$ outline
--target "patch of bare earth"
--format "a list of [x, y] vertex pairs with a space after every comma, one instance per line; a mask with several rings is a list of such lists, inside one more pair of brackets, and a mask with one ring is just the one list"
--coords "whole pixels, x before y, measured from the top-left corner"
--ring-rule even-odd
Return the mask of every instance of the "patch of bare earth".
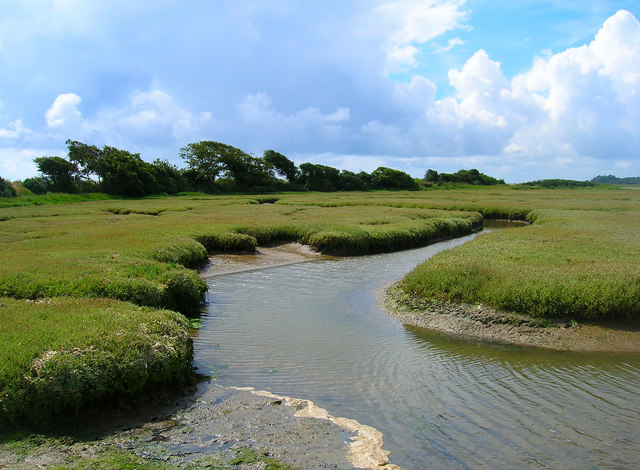
[[217, 276], [293, 264], [321, 259], [325, 259], [330, 258], [314, 251], [311, 247], [297, 243], [286, 243], [262, 247], [258, 247], [254, 253], [228, 254], [216, 254], [209, 257], [209, 264], [201, 271], [200, 276], [205, 279]]

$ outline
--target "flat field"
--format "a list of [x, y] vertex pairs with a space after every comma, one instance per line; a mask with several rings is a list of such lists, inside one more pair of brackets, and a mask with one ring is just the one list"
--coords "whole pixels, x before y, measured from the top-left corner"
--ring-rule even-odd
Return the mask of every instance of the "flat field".
[[[167, 382], [185, 375], [177, 361], [190, 366], [188, 347], [163, 349], [162, 361], [173, 366], [153, 369], [145, 376], [125, 366], [136, 358], [123, 359], [118, 352], [119, 336], [154, 330], [139, 319], [141, 305], [151, 325], [171, 323], [165, 330], [164, 344], [177, 344], [186, 336], [187, 325], [165, 309], [191, 314], [197, 313], [206, 286], [194, 269], [206, 264], [210, 253], [253, 250], [260, 243], [299, 241], [329, 254], [355, 255], [404, 249], [470, 233], [481, 225], [482, 217], [525, 220], [532, 225], [478, 236], [474, 241], [434, 257], [409, 274], [399, 285], [409, 295], [427, 299], [480, 303], [537, 317], [569, 317], [576, 320], [639, 320], [640, 309], [640, 188], [598, 188], [563, 190], [517, 189], [508, 185], [413, 192], [331, 193], [290, 193], [260, 196], [217, 196], [191, 195], [131, 200], [118, 199], [63, 203], [64, 198], [51, 198], [15, 208], [0, 200], [0, 363], [5, 364], [0, 380], [0, 419], [30, 418], [26, 410], [35, 409], [63, 392], [80, 398], [61, 403], [55, 410], [79, 405], [115, 393], [135, 393], [148, 383]], [[79, 370], [99, 370], [97, 357], [116, 366], [109, 372], [121, 378], [113, 388], [97, 386], [105, 377], [97, 377], [93, 383], [69, 380]], [[64, 367], [43, 367], [55, 358], [76, 358], [64, 377]], [[140, 346], [137, 359], [156, 364], [147, 346]], [[117, 326], [110, 323], [115, 310], [120, 322]], [[59, 369], [62, 376], [42, 375]]]

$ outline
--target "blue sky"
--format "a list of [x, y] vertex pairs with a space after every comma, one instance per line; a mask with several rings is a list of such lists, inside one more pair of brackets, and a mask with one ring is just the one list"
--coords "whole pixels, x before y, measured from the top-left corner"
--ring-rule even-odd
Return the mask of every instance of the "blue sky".
[[449, 172], [471, 167], [513, 183], [548, 177], [588, 179], [599, 174], [640, 176], [640, 3], [636, 1], [492, 1], [486, 0], [222, 1], [163, 1], [0, 0], [0, 176], [14, 180], [36, 175], [33, 157], [66, 154], [65, 139], [125, 148], [150, 161], [160, 157], [183, 167], [177, 151], [189, 142], [215, 139], [257, 155], [274, 148], [299, 164], [309, 161], [357, 171], [371, 171], [381, 165], [402, 169], [419, 178], [429, 168]]

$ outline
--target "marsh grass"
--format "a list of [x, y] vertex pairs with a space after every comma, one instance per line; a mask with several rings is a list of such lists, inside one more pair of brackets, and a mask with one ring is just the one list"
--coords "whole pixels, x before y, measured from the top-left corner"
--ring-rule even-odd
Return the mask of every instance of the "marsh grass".
[[[401, 287], [409, 294], [424, 298], [471, 303], [480, 302], [502, 310], [518, 312], [537, 318], [564, 318], [593, 321], [637, 321], [640, 316], [640, 210], [629, 208], [624, 199], [611, 198], [609, 207], [591, 206], [588, 199], [582, 203], [583, 209], [539, 209], [528, 214], [528, 218], [535, 222], [529, 226], [483, 235], [460, 247], [440, 254], [419, 266], [402, 280]], [[637, 192], [628, 191], [627, 195], [637, 204], [640, 200]]]
[[98, 399], [111, 397], [115, 394], [133, 395], [152, 384], [174, 383], [190, 377], [193, 351], [186, 320], [179, 314], [165, 310], [154, 310], [108, 299], [74, 299], [69, 297], [29, 301], [0, 298], [0, 359], [0, 423], [27, 421], [33, 424], [46, 424], [59, 413], [80, 408]]
[[194, 269], [205, 265], [211, 252], [252, 252], [258, 245], [281, 241], [306, 243], [325, 253], [351, 255], [400, 250], [470, 233], [482, 227], [482, 216], [530, 221], [530, 226], [477, 236], [476, 240], [441, 254], [412, 271], [400, 284], [406, 293], [416, 298], [480, 303], [542, 319], [560, 317], [578, 320], [638, 320], [640, 300], [640, 190], [581, 189], [577, 190], [513, 189], [509, 186], [416, 192], [326, 193], [285, 193], [274, 196], [209, 196], [198, 194], [130, 200], [94, 200], [63, 204], [42, 204], [0, 208], [0, 310], [1, 411], [5, 420], [24, 419], [36, 422], [58, 411], [76, 407], [116, 392], [132, 393], [147, 384], [178, 379], [190, 370], [192, 360], [184, 346], [169, 354], [154, 350], [152, 345], [184, 341], [188, 326], [181, 315], [155, 309], [169, 309], [188, 314], [198, 313], [207, 286]]
[[330, 208], [312, 205], [291, 213], [291, 207], [274, 204], [253, 204], [255, 196], [195, 197], [188, 197], [119, 201], [116, 207], [112, 201], [97, 201], [90, 204], [6, 208], [1, 212], [5, 219], [0, 225], [0, 295], [23, 299], [63, 296], [112, 298], [148, 306], [173, 309], [189, 314], [198, 311], [206, 286], [193, 269], [205, 265], [210, 253], [253, 251], [257, 245], [277, 241], [297, 241], [310, 244], [322, 251], [337, 254], [362, 254], [397, 250], [467, 233], [482, 223], [479, 214], [455, 213], [436, 210], [368, 206], [364, 207], [349, 206]]

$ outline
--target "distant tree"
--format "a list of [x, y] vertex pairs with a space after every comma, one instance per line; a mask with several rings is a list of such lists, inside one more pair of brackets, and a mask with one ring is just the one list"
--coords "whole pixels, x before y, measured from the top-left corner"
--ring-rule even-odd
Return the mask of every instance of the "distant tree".
[[102, 151], [93, 145], [88, 145], [81, 142], [70, 140], [65, 141], [68, 149], [68, 160], [76, 165], [78, 177], [85, 180], [91, 180], [91, 176], [97, 176], [100, 181], [105, 171], [101, 168], [102, 156]]
[[0, 178], [0, 197], [16, 197], [16, 191], [11, 182], [1, 177]]
[[156, 182], [156, 193], [175, 194], [179, 192], [188, 190], [188, 184], [181, 170], [166, 160], [157, 159], [150, 164], [149, 168]]
[[340, 185], [339, 189], [346, 191], [366, 191], [371, 189], [371, 179], [370, 175], [365, 172], [361, 172], [357, 174], [353, 172], [345, 170], [340, 171]]
[[371, 173], [374, 188], [379, 189], [395, 189], [418, 190], [421, 188], [416, 181], [408, 174], [404, 172], [386, 167], [379, 167]]
[[54, 192], [73, 193], [77, 192], [76, 178], [78, 171], [77, 165], [63, 158], [56, 156], [48, 156], [34, 159], [39, 171], [49, 182], [49, 190]]
[[200, 185], [206, 185], [210, 191], [215, 189], [215, 183], [219, 180], [226, 190], [252, 191], [274, 187], [275, 180], [270, 166], [266, 161], [252, 156], [239, 149], [223, 143], [211, 141], [201, 141], [196, 143], [191, 143], [180, 150], [180, 155], [188, 164], [188, 179], [198, 181]]
[[605, 176], [603, 175], [599, 175], [590, 180], [590, 182], [600, 184], [611, 184], [620, 185], [625, 184], [640, 185], [640, 177], [629, 177], [619, 178], [613, 175], [609, 175]]
[[105, 146], [100, 152], [99, 169], [103, 187], [106, 193], [121, 196], [129, 196], [138, 197], [156, 193], [158, 192], [157, 183], [154, 176], [151, 164], [143, 161], [138, 154], [133, 154], [127, 151], [108, 146]]
[[429, 183], [438, 183], [439, 181], [439, 176], [437, 171], [429, 168], [425, 174], [424, 180]]
[[308, 163], [300, 164], [300, 173], [299, 182], [305, 189], [313, 191], [334, 191], [340, 189], [341, 182], [340, 173], [338, 169], [324, 165]]
[[300, 173], [294, 162], [290, 160], [285, 156], [273, 150], [266, 150], [263, 154], [263, 159], [265, 162], [273, 167], [277, 174], [286, 178], [291, 183], [295, 183]]
[[429, 169], [426, 173], [423, 181], [430, 184], [455, 183], [477, 185], [489, 185], [504, 184], [504, 180], [500, 179], [500, 180], [484, 174], [475, 169], [466, 170], [462, 169], [452, 174], [446, 173], [439, 173], [435, 170]]
[[586, 181], [573, 180], [559, 179], [545, 179], [543, 180], [539, 180], [522, 183], [523, 186], [527, 186], [541, 188], [571, 188], [592, 187], [597, 184], [592, 182]]
[[35, 194], [45, 194], [49, 191], [50, 185], [50, 181], [46, 178], [42, 176], [37, 177], [27, 178], [22, 181], [23, 186]]

